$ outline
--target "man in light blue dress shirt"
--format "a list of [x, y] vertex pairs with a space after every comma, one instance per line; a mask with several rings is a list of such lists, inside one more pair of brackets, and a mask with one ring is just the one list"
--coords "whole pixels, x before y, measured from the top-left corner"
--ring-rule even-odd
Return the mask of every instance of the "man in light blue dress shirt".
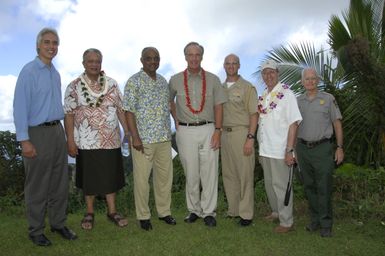
[[65, 226], [68, 192], [68, 164], [66, 144], [64, 131], [60, 121], [65, 117], [62, 105], [61, 86], [61, 80], [60, 75], [53, 65], [52, 60], [58, 52], [59, 38], [56, 30], [49, 28], [44, 28], [38, 34], [36, 43], [38, 56], [32, 61], [26, 64], [20, 72], [16, 85], [13, 105], [14, 109], [13, 113], [17, 140], [21, 143], [25, 172], [25, 185], [24, 190], [28, 223], [29, 223], [29, 237], [35, 245], [48, 246], [52, 244], [44, 234], [45, 222], [45, 215], [48, 214], [51, 231], [59, 234], [67, 240], [73, 240], [77, 238], [76, 234]]

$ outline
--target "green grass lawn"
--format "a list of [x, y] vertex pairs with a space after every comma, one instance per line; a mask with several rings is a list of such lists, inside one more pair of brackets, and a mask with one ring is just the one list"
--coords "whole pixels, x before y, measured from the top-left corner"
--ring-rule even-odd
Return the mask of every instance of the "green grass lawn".
[[217, 213], [217, 227], [213, 228], [206, 227], [201, 219], [191, 225], [183, 222], [186, 211], [182, 209], [174, 210], [173, 214], [177, 221], [177, 226], [170, 226], [158, 220], [155, 215], [152, 219], [153, 230], [148, 232], [140, 229], [133, 213], [129, 215], [129, 225], [125, 228], [119, 228], [109, 222], [104, 214], [96, 213], [94, 229], [90, 231], [85, 231], [80, 228], [81, 213], [68, 215], [68, 226], [78, 234], [79, 238], [75, 241], [65, 241], [58, 235], [50, 232], [47, 223], [46, 235], [53, 242], [52, 246], [44, 248], [33, 245], [27, 237], [27, 223], [21, 209], [14, 211], [0, 212], [0, 255], [8, 256], [19, 255], [53, 255], [57, 256], [64, 255], [192, 255], [272, 255], [325, 255], [329, 256], [340, 255], [365, 255], [370, 256], [385, 255], [385, 227], [377, 220], [372, 220], [360, 225], [351, 220], [336, 220], [334, 227], [334, 236], [330, 238], [321, 238], [318, 233], [309, 233], [304, 230], [307, 220], [305, 216], [295, 218], [295, 226], [296, 230], [287, 234], [276, 234], [272, 232], [276, 224], [263, 221], [263, 213], [257, 213], [252, 226], [244, 228], [237, 225], [236, 220], [223, 218], [224, 212]]

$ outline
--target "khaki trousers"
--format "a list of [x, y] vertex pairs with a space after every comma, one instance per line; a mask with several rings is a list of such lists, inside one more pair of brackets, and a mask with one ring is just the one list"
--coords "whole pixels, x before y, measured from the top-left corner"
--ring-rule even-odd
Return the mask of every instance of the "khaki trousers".
[[241, 218], [251, 220], [254, 214], [254, 178], [255, 156], [254, 149], [250, 156], [245, 156], [243, 152], [244, 143], [245, 143], [248, 132], [248, 128], [239, 126], [240, 127], [235, 127], [229, 132], [224, 129], [221, 139], [221, 150], [222, 172], [223, 180], [228, 206], [228, 216], [240, 216]]
[[293, 225], [293, 191], [292, 189], [288, 206], [284, 206], [284, 200], [288, 181], [289, 177], [289, 167], [285, 163], [283, 159], [277, 159], [265, 157], [260, 156], [260, 162], [263, 168], [264, 173], [264, 177], [265, 187], [268, 199], [273, 213], [277, 213], [280, 221], [280, 225], [285, 227], [289, 227]]
[[151, 213], [148, 205], [150, 188], [149, 181], [152, 168], [153, 170], [152, 175], [154, 190], [155, 203], [157, 212], [159, 217], [164, 217], [171, 214], [170, 208], [171, 204], [171, 191], [173, 176], [173, 169], [171, 153], [171, 142], [167, 140], [167, 142], [144, 144], [144, 154], [136, 150], [131, 147], [133, 163], [134, 191], [135, 204], [137, 219], [140, 220], [150, 219]]
[[202, 217], [211, 216], [215, 216], [215, 211], [217, 206], [218, 188], [218, 166], [219, 150], [213, 150], [210, 146], [210, 141], [215, 129], [213, 123], [200, 126], [182, 126], [180, 125], [176, 133], [176, 140], [180, 157], [186, 178], [186, 200], [188, 211]]

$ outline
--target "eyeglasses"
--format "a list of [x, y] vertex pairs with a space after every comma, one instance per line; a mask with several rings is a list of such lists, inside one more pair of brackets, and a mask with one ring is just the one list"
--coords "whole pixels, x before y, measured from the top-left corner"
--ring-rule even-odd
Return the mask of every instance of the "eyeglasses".
[[235, 65], [233, 66], [238, 65], [239, 65], [239, 62], [225, 62], [225, 65], [230, 66], [231, 65]]

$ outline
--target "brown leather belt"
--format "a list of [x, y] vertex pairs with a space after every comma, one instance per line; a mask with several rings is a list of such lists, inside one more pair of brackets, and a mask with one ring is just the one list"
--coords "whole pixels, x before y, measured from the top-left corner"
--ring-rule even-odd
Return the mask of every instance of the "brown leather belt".
[[45, 122], [38, 125], [36, 126], [54, 126], [59, 124], [60, 122], [60, 120], [53, 120], [55, 121]]
[[298, 141], [303, 144], [307, 146], [305, 147], [312, 148], [313, 148], [325, 142], [330, 141], [330, 139], [329, 138], [325, 138], [317, 141], [307, 141], [300, 138], [298, 138]]
[[214, 122], [208, 121], [200, 121], [198, 122], [189, 123], [179, 122], [179, 125], [186, 126], [200, 126], [212, 123]]

